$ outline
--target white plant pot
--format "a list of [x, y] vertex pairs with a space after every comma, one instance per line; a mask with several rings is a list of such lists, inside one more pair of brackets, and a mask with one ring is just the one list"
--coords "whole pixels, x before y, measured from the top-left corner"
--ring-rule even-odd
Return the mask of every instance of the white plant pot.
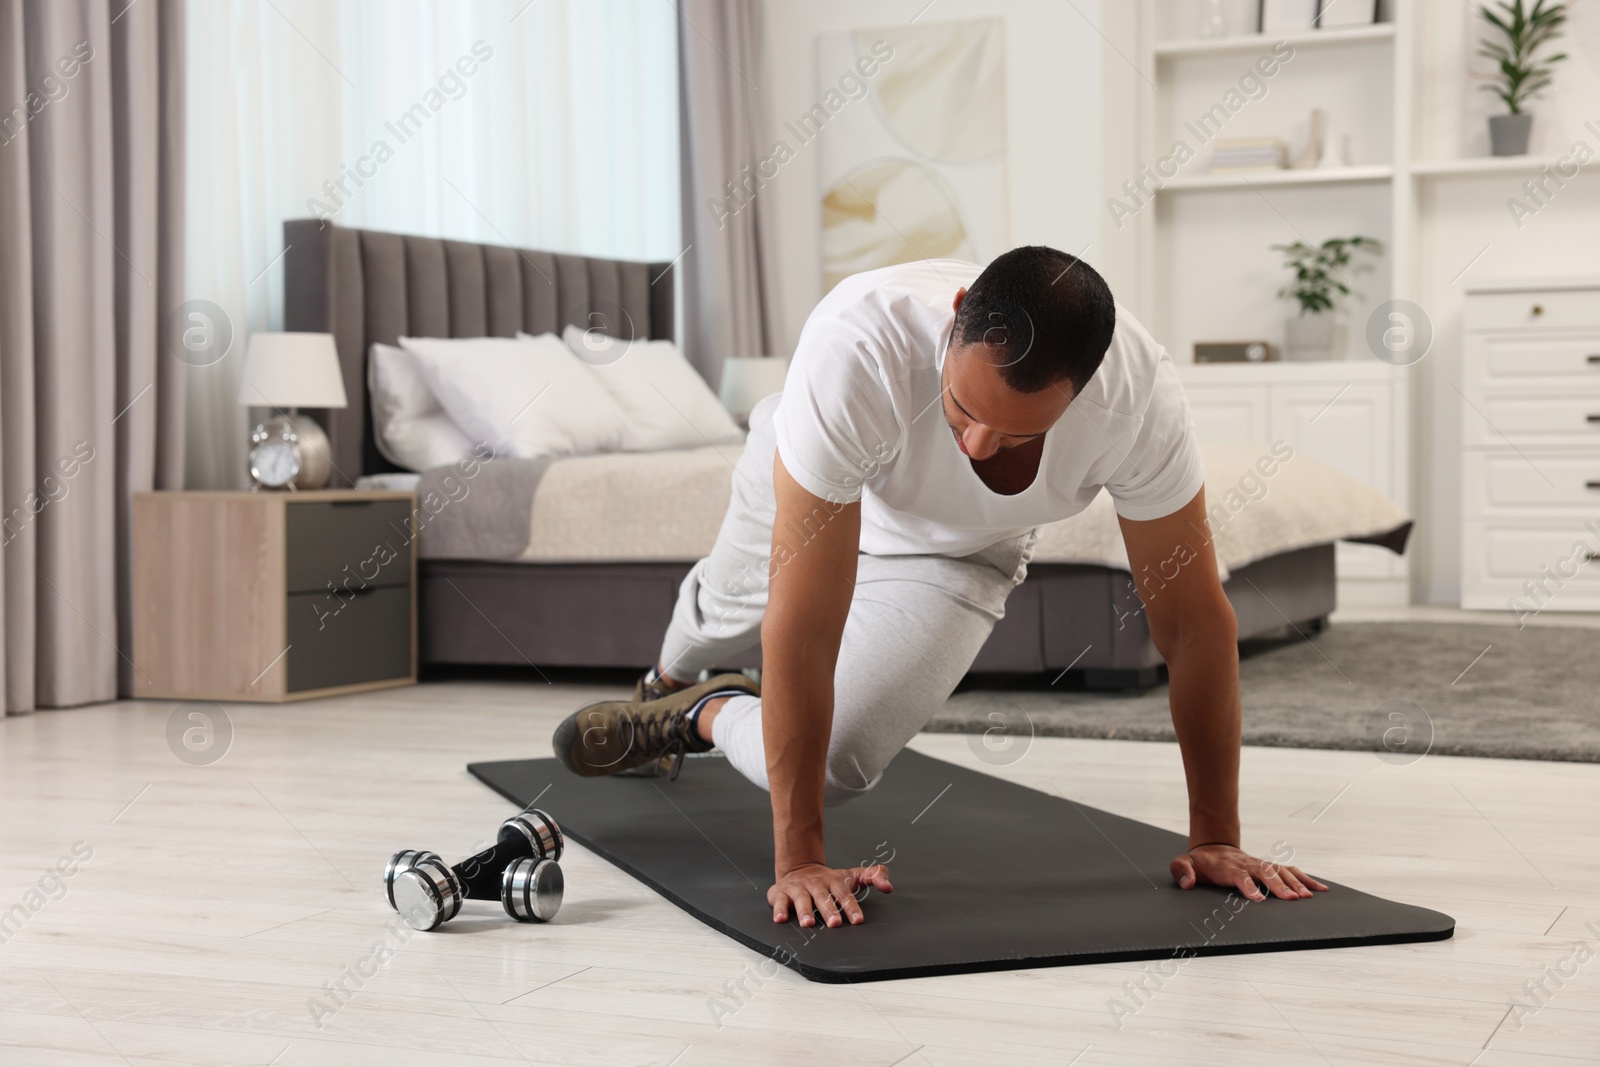
[[1286, 320], [1285, 337], [1285, 357], [1291, 361], [1317, 361], [1333, 359], [1335, 324], [1333, 316], [1326, 314], [1298, 314]]

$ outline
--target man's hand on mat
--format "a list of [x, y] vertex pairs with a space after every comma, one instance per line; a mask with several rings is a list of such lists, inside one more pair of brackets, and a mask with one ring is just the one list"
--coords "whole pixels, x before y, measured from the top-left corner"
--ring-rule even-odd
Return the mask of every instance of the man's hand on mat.
[[1252, 902], [1267, 899], [1258, 887], [1257, 882], [1282, 899], [1301, 899], [1313, 896], [1313, 891], [1327, 891], [1329, 887], [1294, 867], [1258, 859], [1237, 848], [1222, 844], [1199, 846], [1174, 859], [1169, 868], [1181, 889], [1191, 889], [1201, 882], [1236, 888]]
[[791, 906], [801, 927], [809, 927], [815, 924], [815, 913], [820, 912], [827, 927], [839, 927], [846, 918], [850, 924], [861, 924], [865, 917], [855, 894], [859, 889], [870, 886], [884, 893], [893, 893], [887, 866], [880, 865], [835, 869], [819, 864], [807, 864], [794, 869], [781, 876], [768, 891], [767, 898], [773, 909], [774, 922], [788, 922]]

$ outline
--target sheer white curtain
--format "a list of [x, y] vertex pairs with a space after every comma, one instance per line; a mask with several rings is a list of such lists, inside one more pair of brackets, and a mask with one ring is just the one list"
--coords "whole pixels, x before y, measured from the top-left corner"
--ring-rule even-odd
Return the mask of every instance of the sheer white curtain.
[[623, 258], [672, 260], [681, 250], [676, 11], [657, 0], [227, 0], [188, 0], [188, 297], [220, 306], [233, 333], [233, 347], [221, 361], [191, 374], [188, 404], [188, 484], [199, 489], [243, 484], [248, 416], [234, 402], [247, 333], [282, 328], [282, 220], [322, 215], [347, 225]]

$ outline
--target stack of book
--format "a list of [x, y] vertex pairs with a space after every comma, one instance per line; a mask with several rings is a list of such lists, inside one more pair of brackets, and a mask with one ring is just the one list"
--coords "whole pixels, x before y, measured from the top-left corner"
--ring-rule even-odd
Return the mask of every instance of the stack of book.
[[1214, 142], [1211, 166], [1212, 173], [1233, 173], [1285, 169], [1288, 164], [1288, 150], [1284, 142], [1275, 137], [1258, 137]]

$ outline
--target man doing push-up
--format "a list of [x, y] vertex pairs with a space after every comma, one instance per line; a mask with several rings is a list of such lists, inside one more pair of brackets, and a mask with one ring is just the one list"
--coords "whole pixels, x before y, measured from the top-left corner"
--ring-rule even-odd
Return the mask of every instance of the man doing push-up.
[[[1146, 606], [1149, 631], [1170, 672], [1170, 704], [1189, 792], [1189, 849], [1170, 864], [1179, 887], [1207, 883], [1238, 888], [1249, 898], [1305, 898], [1327, 887], [1297, 869], [1260, 860], [1241, 850], [1238, 799], [1240, 720], [1236, 619], [1221, 587], [1206, 525], [1203, 466], [1171, 359], [1142, 326], [1116, 305], [1105, 282], [1086, 262], [1051, 248], [1022, 246], [984, 266], [936, 259], [883, 268], [845, 279], [817, 305], [803, 329], [783, 390], [755, 407], [718, 540], [685, 579], [655, 668], [642, 678], [631, 699], [590, 705], [562, 722], [554, 736], [555, 755], [579, 775], [656, 773], [688, 753], [720, 749], [737, 770], [771, 793], [775, 849], [774, 882], [767, 895], [775, 922], [861, 923], [864, 914], [855, 894], [863, 885], [893, 891], [885, 866], [832, 868], [824, 851], [824, 807], [861, 795], [948, 697], [1002, 616], [1008, 593], [1023, 580], [1039, 526], [1080, 513], [1103, 488], [1112, 496], [1133, 573], [1160, 566], [1186, 545], [1178, 572]], [[736, 673], [691, 681], [759, 641], [763, 659], [761, 686]]]

